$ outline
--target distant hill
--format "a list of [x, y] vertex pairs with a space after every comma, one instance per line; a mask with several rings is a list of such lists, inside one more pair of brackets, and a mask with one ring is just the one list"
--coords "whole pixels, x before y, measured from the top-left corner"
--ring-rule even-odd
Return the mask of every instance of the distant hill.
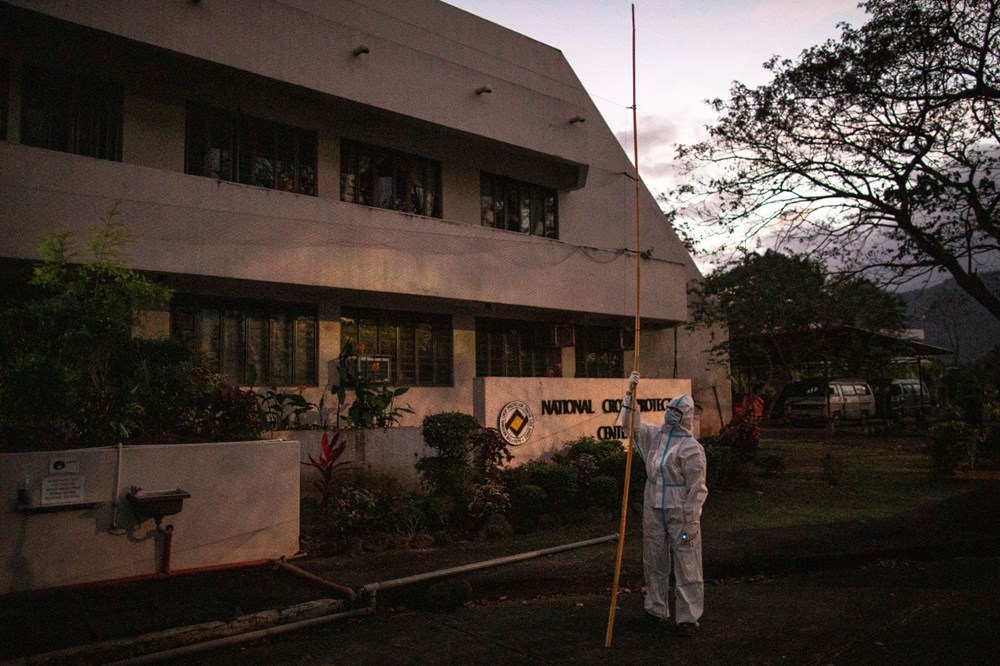
[[[924, 342], [956, 351], [959, 363], [972, 362], [1000, 344], [1000, 323], [981, 306], [957, 287], [950, 279], [936, 286], [899, 293], [906, 304], [912, 328], [924, 329], [925, 335]], [[994, 292], [1000, 292], [1000, 271], [984, 275], [987, 286]]]

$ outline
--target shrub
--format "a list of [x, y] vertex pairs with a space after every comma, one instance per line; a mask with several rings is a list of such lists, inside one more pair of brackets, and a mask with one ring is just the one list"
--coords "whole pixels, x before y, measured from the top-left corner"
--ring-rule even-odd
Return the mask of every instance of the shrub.
[[612, 509], [620, 507], [621, 499], [621, 490], [619, 481], [615, 478], [607, 476], [596, 476], [591, 481], [588, 491], [590, 503], [602, 509]]
[[[566, 448], [553, 457], [553, 461], [573, 464], [577, 461], [591, 459], [597, 467], [589, 476], [610, 476], [623, 478], [626, 454], [623, 443], [618, 440], [597, 440], [593, 437], [585, 436], [567, 443]], [[589, 465], [585, 462], [576, 464], [578, 468], [582, 463], [585, 472]]]
[[425, 443], [437, 452], [437, 457], [465, 460], [469, 451], [469, 436], [481, 428], [474, 416], [458, 412], [446, 412], [426, 416], [422, 422], [422, 432]]
[[515, 488], [510, 494], [511, 504], [515, 515], [519, 518], [533, 518], [546, 512], [549, 507], [547, 494], [540, 486], [528, 484]]
[[707, 465], [707, 486], [711, 489], [722, 489], [727, 486], [733, 473], [731, 449], [727, 446], [709, 443], [704, 446]]
[[931, 427], [931, 441], [928, 447], [932, 462], [932, 470], [935, 475], [952, 475], [961, 464], [973, 464], [978, 446], [983, 438], [982, 434], [974, 427], [962, 419], [957, 412], [948, 412], [943, 415], [945, 419]]
[[67, 235], [51, 236], [39, 250], [44, 262], [34, 270], [33, 298], [0, 314], [0, 441], [5, 446], [26, 446], [38, 450], [111, 445], [120, 442], [230, 441], [259, 438], [257, 399], [250, 393], [229, 385], [205, 368], [200, 356], [178, 340], [149, 340], [132, 337], [140, 309], [164, 304], [169, 298], [170, 290], [149, 281], [124, 265], [121, 249], [127, 238], [125, 228], [108, 220], [100, 232], [87, 241], [92, 260], [78, 265], [75, 249]]
[[378, 499], [373, 491], [355, 486], [344, 486], [333, 500], [331, 515], [331, 526], [334, 531], [344, 536], [361, 536], [377, 523], [375, 517]]
[[509, 444], [503, 437], [497, 429], [479, 427], [468, 436], [468, 442], [472, 453], [474, 468], [483, 479], [494, 480], [499, 483], [503, 466], [514, 458], [509, 449]]
[[758, 448], [761, 435], [761, 429], [758, 420], [751, 418], [746, 418], [738, 420], [734, 420], [723, 427], [718, 436], [718, 443], [722, 446], [729, 447], [737, 463], [745, 463], [751, 461], [755, 456]]
[[541, 487], [545, 492], [552, 507], [557, 508], [563, 508], [567, 506], [576, 498], [577, 484], [576, 471], [566, 463], [532, 461], [526, 465], [529, 484]]
[[498, 514], [504, 515], [510, 507], [510, 498], [503, 484], [497, 479], [488, 479], [483, 482], [472, 486], [468, 499], [467, 511], [470, 516], [478, 520], [482, 520]]

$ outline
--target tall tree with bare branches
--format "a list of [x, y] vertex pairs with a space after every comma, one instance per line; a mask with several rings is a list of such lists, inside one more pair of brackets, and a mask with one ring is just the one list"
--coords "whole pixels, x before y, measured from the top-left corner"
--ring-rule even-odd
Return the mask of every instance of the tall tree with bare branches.
[[679, 156], [693, 175], [689, 183], [675, 192], [672, 204], [688, 234], [702, 235], [712, 229], [744, 245], [753, 237], [852, 270], [900, 283], [934, 271], [948, 273], [962, 289], [1000, 320], [1000, 296], [983, 282], [979, 273], [996, 266], [1000, 251], [1000, 139], [996, 125], [1000, 110], [1000, 0], [869, 0], [862, 4], [870, 19], [861, 29], [842, 24], [840, 37], [804, 51], [796, 61], [775, 58], [764, 65], [774, 74], [770, 82], [754, 89], [735, 82], [728, 99], [711, 102], [719, 115], [706, 142], [679, 148]]

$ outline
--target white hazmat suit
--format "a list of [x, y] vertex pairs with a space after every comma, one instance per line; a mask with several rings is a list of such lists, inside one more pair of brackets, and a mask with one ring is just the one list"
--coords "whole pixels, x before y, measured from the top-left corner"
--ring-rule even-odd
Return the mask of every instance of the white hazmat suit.
[[[704, 450], [693, 434], [694, 401], [685, 394], [672, 399], [665, 413], [662, 426], [641, 423], [638, 411], [635, 415], [636, 431], [633, 439], [635, 447], [645, 464], [647, 481], [644, 491], [643, 518], [643, 561], [646, 590], [644, 605], [646, 612], [660, 620], [669, 619], [668, 586], [672, 563], [676, 586], [676, 622], [683, 627], [696, 627], [704, 606], [700, 517], [707, 494], [706, 475], [707, 465]], [[631, 423], [632, 392], [639, 379], [638, 373], [632, 373], [620, 416], [621, 423], [628, 434]]]

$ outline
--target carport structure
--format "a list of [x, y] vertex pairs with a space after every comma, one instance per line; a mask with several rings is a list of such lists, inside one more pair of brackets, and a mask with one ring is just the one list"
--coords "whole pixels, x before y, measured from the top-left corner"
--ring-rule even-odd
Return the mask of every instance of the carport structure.
[[[781, 337], [795, 340], [799, 345], [818, 350], [824, 350], [826, 357], [802, 365], [800, 369], [806, 373], [811, 369], [819, 369], [820, 373], [815, 376], [827, 381], [833, 378], [832, 371], [837, 364], [836, 357], [842, 354], [850, 354], [852, 350], [864, 349], [876, 361], [878, 381], [874, 388], [884, 401], [888, 399], [891, 379], [887, 372], [889, 365], [915, 363], [918, 380], [923, 384], [923, 361], [927, 358], [954, 354], [953, 350], [928, 344], [921, 341], [848, 325], [839, 324], [786, 332]], [[926, 406], [920, 393], [919, 415], [923, 416]], [[882, 420], [888, 419], [888, 410], [881, 405]], [[829, 350], [837, 350], [833, 355]]]

